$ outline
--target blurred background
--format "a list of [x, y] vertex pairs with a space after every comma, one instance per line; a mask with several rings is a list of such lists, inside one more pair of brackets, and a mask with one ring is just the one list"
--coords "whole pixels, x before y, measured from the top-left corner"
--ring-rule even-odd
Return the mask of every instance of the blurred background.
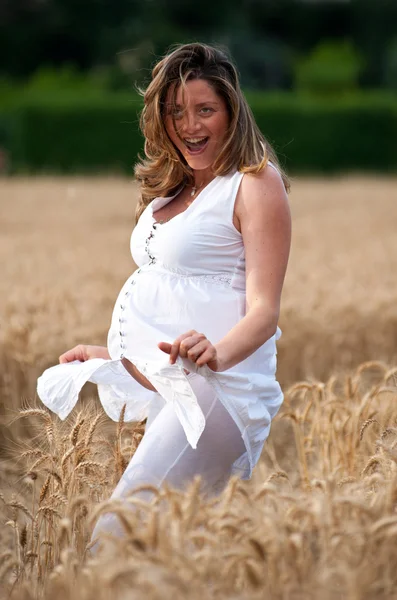
[[[108, 598], [107, 586], [121, 586], [111, 599], [139, 596], [149, 599], [207, 598], [207, 581], [211, 581], [211, 598], [343, 598], [368, 600], [396, 598], [396, 586], [397, 276], [397, 0], [0, 0], [0, 475], [0, 596], [14, 599]], [[142, 103], [136, 88], [149, 82], [152, 67], [173, 43], [201, 41], [227, 46], [236, 63], [245, 93], [258, 123], [291, 177], [292, 249], [282, 297], [277, 377], [285, 393], [285, 403], [274, 421], [261, 462], [243, 493], [229, 491], [223, 517], [216, 502], [210, 510], [201, 508], [194, 494], [169, 501], [169, 512], [156, 509], [131, 529], [133, 536], [121, 550], [115, 545], [116, 559], [84, 571], [83, 586], [75, 578], [91, 531], [92, 506], [107, 498], [141, 437], [120, 423], [116, 426], [103, 414], [94, 384], [87, 384], [74, 412], [65, 423], [44, 410], [36, 394], [37, 376], [58, 362], [60, 354], [78, 344], [106, 345], [112, 311], [121, 287], [135, 268], [129, 247], [139, 189], [133, 178], [133, 166], [144, 145], [137, 122]], [[43, 591], [46, 581], [63, 587]]]
[[19, 406], [23, 398], [34, 395], [36, 379], [45, 368], [58, 362], [59, 355], [79, 343], [105, 345], [114, 303], [121, 286], [135, 268], [128, 248], [139, 190], [133, 179], [133, 166], [144, 145], [137, 122], [142, 103], [136, 87], [148, 84], [154, 63], [175, 43], [198, 41], [221, 44], [229, 49], [241, 74], [242, 85], [260, 127], [273, 146], [292, 180], [290, 200], [293, 219], [292, 249], [281, 306], [278, 379], [284, 387], [308, 377], [323, 380], [371, 360], [396, 364], [397, 350], [397, 186], [397, 1], [389, 0], [202, 0], [198, 3], [167, 0], [1, 0], [0, 7], [0, 171], [0, 251], [0, 425], [7, 406]]
[[0, 6], [0, 170], [4, 173], [55, 173], [132, 172], [132, 165], [143, 144], [136, 123], [141, 101], [135, 87], [148, 82], [152, 66], [171, 44], [194, 41], [222, 44], [229, 48], [241, 75], [242, 84], [262, 131], [274, 145], [284, 166], [292, 172], [335, 172], [353, 170], [393, 171], [397, 164], [397, 0], [216, 0], [202, 0], [198, 3], [174, 0], [3, 0]]

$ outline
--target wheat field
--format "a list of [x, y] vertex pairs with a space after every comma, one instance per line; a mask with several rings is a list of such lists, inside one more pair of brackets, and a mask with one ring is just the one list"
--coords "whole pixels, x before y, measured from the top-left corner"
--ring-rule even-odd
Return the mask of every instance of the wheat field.
[[[0, 596], [22, 599], [178, 599], [352, 600], [397, 599], [397, 406], [397, 231], [396, 179], [352, 176], [330, 179], [296, 178], [292, 183], [293, 244], [282, 302], [278, 376], [285, 392], [285, 404], [274, 422], [262, 458], [249, 483], [232, 479], [221, 497], [209, 500], [200, 493], [200, 481], [195, 479], [184, 493], [172, 489], [152, 490], [152, 502], [143, 503], [138, 489], [125, 506], [106, 501], [144, 433], [144, 424], [110, 423], [97, 401], [94, 385], [87, 385], [73, 414], [63, 423], [40, 404], [34, 391], [38, 374], [56, 362], [60, 353], [78, 343], [105, 344], [112, 308], [119, 289], [135, 267], [128, 251], [137, 191], [134, 181], [118, 178], [20, 178], [0, 180], [0, 258], [2, 269], [0, 284], [0, 516]], [[108, 539], [94, 556], [87, 547], [94, 522], [106, 510], [115, 512], [125, 533], [122, 539]]]

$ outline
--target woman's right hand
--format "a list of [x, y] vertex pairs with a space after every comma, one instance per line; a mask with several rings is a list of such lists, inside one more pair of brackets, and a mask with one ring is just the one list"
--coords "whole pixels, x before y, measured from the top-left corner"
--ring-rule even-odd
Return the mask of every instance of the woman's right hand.
[[109, 360], [110, 356], [106, 347], [102, 346], [84, 345], [80, 344], [71, 349], [64, 353], [59, 357], [59, 363], [62, 364], [71, 362], [77, 360], [84, 362], [91, 359], [96, 358], [101, 358]]
[[[109, 360], [110, 356], [106, 347], [101, 346], [83, 345], [78, 345], [63, 354], [59, 358], [59, 363], [62, 364], [71, 362], [75, 360], [78, 360], [82, 362], [95, 358], [101, 358]], [[125, 368], [133, 378], [145, 388], [151, 391], [157, 392], [156, 388], [149, 381], [136, 367], [136, 366], [124, 357], [121, 362]]]

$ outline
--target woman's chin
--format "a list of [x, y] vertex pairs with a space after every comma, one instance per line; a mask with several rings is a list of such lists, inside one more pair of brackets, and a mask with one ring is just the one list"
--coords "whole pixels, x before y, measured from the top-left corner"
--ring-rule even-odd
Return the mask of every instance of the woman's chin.
[[192, 170], [202, 170], [210, 168], [214, 161], [204, 157], [205, 156], [199, 156], [195, 157], [191, 156], [186, 156], [185, 154], [185, 159], [189, 166]]

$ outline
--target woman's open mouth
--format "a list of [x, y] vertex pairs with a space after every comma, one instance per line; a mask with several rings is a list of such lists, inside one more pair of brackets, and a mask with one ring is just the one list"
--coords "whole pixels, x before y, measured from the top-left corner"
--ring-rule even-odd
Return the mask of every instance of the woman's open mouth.
[[183, 139], [183, 141], [188, 150], [189, 154], [196, 155], [200, 154], [204, 151], [207, 146], [209, 139], [208, 135], [207, 137], [193, 138], [187, 138]]

